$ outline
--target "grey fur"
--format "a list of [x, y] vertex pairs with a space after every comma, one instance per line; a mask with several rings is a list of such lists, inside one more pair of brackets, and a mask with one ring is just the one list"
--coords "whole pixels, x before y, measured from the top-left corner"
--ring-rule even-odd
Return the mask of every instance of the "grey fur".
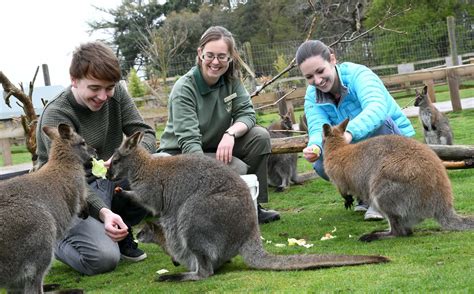
[[361, 241], [371, 241], [384, 238], [412, 235], [413, 226], [428, 218], [435, 218], [443, 228], [450, 230], [466, 230], [474, 228], [474, 216], [463, 217], [458, 215], [453, 208], [453, 200], [451, 184], [446, 171], [441, 160], [427, 145], [406, 137], [394, 135], [377, 136], [355, 144], [347, 144], [342, 136], [349, 120], [345, 120], [341, 125], [334, 127], [325, 124], [323, 128], [324, 138], [324, 166], [327, 174], [342, 196], [353, 195], [358, 197], [366, 203], [369, 203], [382, 213], [389, 222], [390, 226], [388, 231], [370, 233], [362, 236]]
[[422, 124], [425, 142], [428, 144], [453, 145], [453, 133], [448, 120], [434, 105], [431, 101], [427, 94], [427, 86], [424, 87], [421, 93], [416, 88], [416, 98], [414, 106], [419, 106], [419, 119]]
[[0, 182], [0, 288], [4, 287], [11, 293], [43, 293], [43, 279], [47, 272], [53, 257], [53, 249], [56, 245], [57, 240], [63, 237], [69, 226], [74, 216], [87, 207], [85, 174], [83, 164], [94, 155], [95, 150], [85, 144], [84, 140], [67, 125], [62, 124], [57, 128], [44, 126], [43, 130], [52, 141], [48, 162], [35, 172]]
[[[299, 178], [297, 172], [297, 167], [298, 153], [285, 153], [283, 154], [270, 154], [267, 165], [268, 181], [268, 185], [275, 187], [277, 192], [282, 192], [290, 186], [290, 183], [301, 184], [302, 182]], [[278, 138], [287, 137], [293, 135], [289, 132], [283, 132], [286, 130], [292, 130], [292, 126], [293, 124], [291, 119], [290, 112], [284, 115], [280, 115], [280, 121], [272, 123], [268, 128], [269, 133], [271, 138]]]
[[263, 250], [255, 208], [247, 184], [236, 173], [219, 161], [200, 154], [187, 154], [170, 157], [153, 157], [139, 144], [144, 133], [137, 133], [125, 139], [120, 148], [114, 153], [107, 177], [114, 180], [125, 177], [130, 180], [131, 190], [124, 194], [159, 217], [165, 235], [166, 246], [173, 259], [188, 268], [190, 272], [164, 275], [160, 276], [160, 281], [171, 280], [179, 281], [204, 279], [214, 274], [217, 269], [236, 255], [241, 254], [246, 264], [256, 269], [288, 270], [305, 269], [386, 262], [387, 258], [380, 256], [359, 256], [303, 255], [277, 256], [269, 254]]

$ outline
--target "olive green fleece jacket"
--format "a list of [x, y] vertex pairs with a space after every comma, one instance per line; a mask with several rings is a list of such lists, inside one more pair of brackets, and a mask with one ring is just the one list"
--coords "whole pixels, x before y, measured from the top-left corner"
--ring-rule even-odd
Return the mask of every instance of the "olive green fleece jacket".
[[177, 151], [183, 153], [202, 153], [206, 151], [215, 151], [225, 131], [236, 122], [242, 122], [250, 129], [256, 124], [255, 112], [249, 95], [240, 79], [225, 80], [222, 76], [216, 84], [210, 87], [205, 82], [200, 71], [199, 67], [195, 66], [176, 82], [170, 94], [168, 105], [168, 120], [160, 141], [160, 147], [158, 151]]
[[[76, 132], [82, 136], [88, 144], [97, 150], [97, 154], [100, 159], [107, 160], [111, 157], [115, 149], [119, 147], [122, 141], [124, 135], [129, 136], [138, 131], [143, 131], [145, 134], [141, 144], [149, 151], [154, 152], [156, 148], [156, 142], [155, 131], [145, 123], [134, 103], [124, 88], [117, 82], [115, 89], [114, 95], [107, 101], [99, 111], [93, 112], [86, 107], [78, 104], [74, 97], [70, 87], [66, 88], [48, 103], [40, 116], [36, 134], [37, 142], [38, 165], [39, 167], [48, 161], [48, 154], [50, 146], [50, 140], [42, 131], [42, 127], [47, 125], [56, 127], [61, 123], [65, 123], [74, 128]], [[98, 219], [98, 211], [105, 206], [101, 198], [90, 188], [88, 192], [87, 200], [90, 207], [90, 214], [94, 217]]]

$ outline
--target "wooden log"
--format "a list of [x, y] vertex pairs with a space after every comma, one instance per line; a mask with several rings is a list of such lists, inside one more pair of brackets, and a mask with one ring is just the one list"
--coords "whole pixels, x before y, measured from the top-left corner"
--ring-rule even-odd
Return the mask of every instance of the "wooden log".
[[[474, 146], [468, 145], [428, 145], [442, 160], [451, 161], [461, 161], [467, 159], [474, 159]], [[298, 136], [289, 137], [281, 138], [271, 138], [272, 152], [273, 154], [288, 153], [300, 152], [307, 146], [308, 140], [307, 135], [302, 135]]]
[[461, 161], [467, 159], [474, 159], [474, 146], [466, 145], [428, 145], [442, 160], [451, 161]]
[[308, 136], [306, 135], [299, 135], [301, 136], [297, 136], [278, 138], [271, 138], [272, 154], [293, 153], [301, 152], [307, 145], [308, 141]]
[[474, 166], [474, 160], [472, 159], [465, 159], [467, 160], [457, 161], [443, 161], [443, 165], [444, 165], [446, 169], [462, 169], [473, 168]]

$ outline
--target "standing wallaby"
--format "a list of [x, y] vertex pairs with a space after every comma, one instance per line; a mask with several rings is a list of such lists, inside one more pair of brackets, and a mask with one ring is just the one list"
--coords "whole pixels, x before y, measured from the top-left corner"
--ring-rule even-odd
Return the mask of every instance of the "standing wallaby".
[[428, 146], [413, 139], [397, 135], [377, 136], [355, 144], [346, 144], [343, 135], [349, 120], [347, 119], [338, 126], [332, 127], [327, 124], [323, 125], [324, 141], [324, 168], [331, 181], [338, 189], [341, 195], [345, 198], [354, 195], [373, 206], [384, 215], [389, 222], [390, 227], [388, 231], [370, 233], [362, 236], [360, 241], [371, 241], [384, 238], [412, 235], [412, 227], [427, 218], [435, 218], [445, 230], [461, 230], [474, 229], [474, 216], [462, 217], [453, 210], [453, 199], [451, 185], [446, 171], [441, 160]]
[[304, 132], [308, 133], [308, 128], [307, 121], [305, 113], [304, 113], [300, 116], [299, 121], [299, 130]]
[[264, 251], [254, 204], [248, 186], [240, 176], [221, 162], [200, 154], [186, 154], [167, 157], [152, 157], [140, 144], [144, 133], [138, 132], [123, 141], [121, 147], [114, 153], [107, 177], [113, 180], [127, 178], [130, 182], [131, 191], [124, 191], [123, 194], [161, 218], [160, 222], [164, 232], [167, 248], [174, 260], [187, 267], [190, 272], [164, 275], [159, 276], [160, 281], [171, 280], [175, 281], [198, 280], [209, 277], [220, 267], [236, 255], [241, 254], [246, 264], [257, 269], [282, 270], [293, 270], [387, 262], [388, 258], [380, 256], [316, 255], [302, 255], [280, 256], [272, 255]]
[[431, 101], [427, 94], [427, 86], [424, 87], [421, 93], [416, 88], [416, 98], [414, 106], [419, 106], [419, 119], [423, 127], [425, 143], [429, 144], [453, 145], [453, 134], [448, 120], [434, 105]]
[[[298, 153], [286, 153], [284, 154], [270, 154], [267, 165], [268, 175], [268, 184], [271, 186], [276, 187], [276, 192], [282, 192], [289, 187], [291, 182], [295, 184], [300, 184], [303, 182], [298, 178], [297, 167]], [[280, 121], [272, 123], [268, 128], [269, 133], [271, 138], [279, 138], [291, 136], [291, 132], [283, 132], [286, 130], [292, 130], [292, 126], [293, 124], [291, 119], [290, 112], [284, 115], [280, 115]]]
[[87, 207], [86, 200], [86, 184], [83, 164], [91, 159], [95, 153], [94, 149], [85, 144], [84, 139], [74, 132], [72, 128], [64, 124], [60, 124], [57, 128], [45, 126], [43, 130], [52, 141], [48, 162], [37, 171], [0, 182], [0, 288], [6, 288], [9, 293], [43, 293], [43, 280], [53, 258], [53, 251], [58, 239], [62, 238], [66, 232], [74, 215]]

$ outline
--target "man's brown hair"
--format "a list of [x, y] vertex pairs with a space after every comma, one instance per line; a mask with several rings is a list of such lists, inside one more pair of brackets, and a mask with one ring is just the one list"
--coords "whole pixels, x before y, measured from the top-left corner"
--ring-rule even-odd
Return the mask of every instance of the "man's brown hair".
[[75, 49], [69, 70], [71, 77], [77, 79], [88, 78], [105, 81], [117, 82], [120, 80], [121, 76], [120, 64], [118, 59], [110, 47], [99, 41], [84, 43]]

